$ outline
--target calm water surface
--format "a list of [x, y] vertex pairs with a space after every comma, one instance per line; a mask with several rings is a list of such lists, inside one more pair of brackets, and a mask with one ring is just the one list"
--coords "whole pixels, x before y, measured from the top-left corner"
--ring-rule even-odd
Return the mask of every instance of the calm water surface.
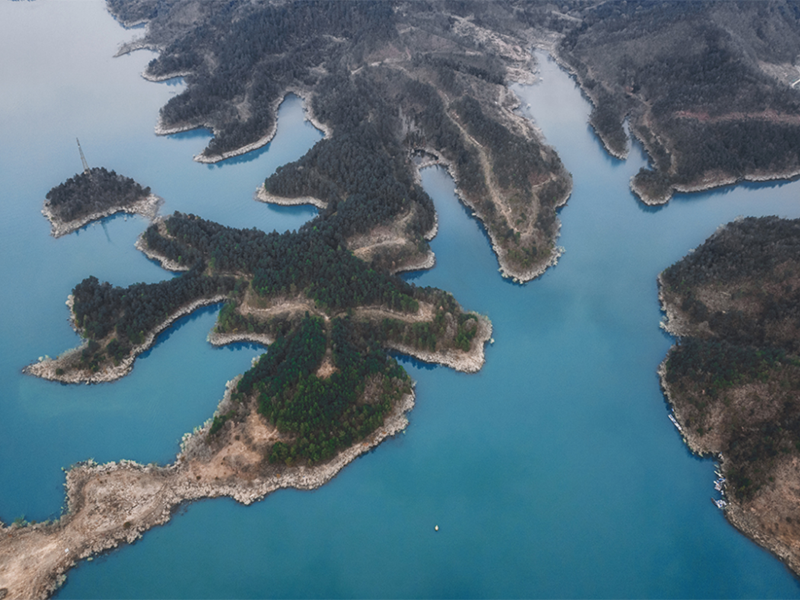
[[[399, 357], [419, 385], [409, 430], [353, 463], [331, 482], [315, 492], [282, 491], [249, 508], [224, 499], [187, 505], [168, 525], [147, 532], [142, 540], [72, 570], [59, 598], [123, 597], [797, 597], [798, 583], [779, 562], [733, 530], [711, 503], [713, 463], [691, 457], [670, 423], [654, 370], [673, 341], [659, 330], [656, 274], [737, 215], [800, 216], [797, 184], [744, 186], [674, 199], [665, 209], [646, 209], [628, 192], [628, 180], [647, 160], [637, 146], [624, 163], [605, 154], [586, 124], [589, 106], [569, 77], [541, 55], [541, 83], [515, 87], [525, 115], [535, 120], [574, 176], [574, 194], [561, 213], [563, 258], [539, 280], [521, 287], [501, 279], [483, 229], [455, 199], [452, 180], [441, 169], [424, 170], [423, 181], [439, 210], [441, 229], [433, 244], [438, 266], [407, 279], [452, 291], [463, 306], [490, 315], [496, 329], [483, 371], [470, 376]], [[183, 87], [180, 81], [152, 85], [138, 76], [153, 55], [144, 51], [112, 59], [119, 44], [142, 33], [120, 29], [97, 0], [0, 4], [0, 110], [4, 134], [0, 154], [0, 245], [3, 249], [0, 332], [0, 519], [57, 517], [63, 503], [63, 467], [87, 458], [169, 463], [181, 435], [210, 417], [228, 379], [243, 371], [261, 350], [252, 344], [213, 349], [205, 340], [218, 308], [207, 308], [173, 326], [122, 381], [98, 386], [65, 386], [21, 376], [20, 368], [40, 355], [57, 354], [79, 343], [67, 322], [66, 295], [88, 274], [121, 285], [172, 277], [132, 248], [145, 220], [117, 216], [55, 241], [40, 211], [45, 192], [81, 169], [74, 137], [79, 136], [89, 161], [133, 177], [166, 199], [162, 212], [187, 211], [234, 226], [292, 230], [316, 213], [310, 208], [277, 209], [252, 201], [253, 189], [278, 166], [300, 157], [321, 135], [303, 120], [301, 101], [290, 97], [280, 108], [278, 135], [267, 148], [211, 167], [190, 161], [209, 139], [206, 131], [161, 138], [152, 134], [158, 108]]]

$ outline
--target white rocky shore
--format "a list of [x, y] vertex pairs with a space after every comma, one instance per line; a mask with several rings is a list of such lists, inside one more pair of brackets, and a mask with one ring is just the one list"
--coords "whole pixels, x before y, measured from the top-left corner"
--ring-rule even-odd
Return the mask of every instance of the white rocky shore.
[[435, 255], [432, 251], [428, 251], [425, 255], [421, 255], [415, 260], [411, 260], [398, 266], [389, 272], [393, 274], [422, 270], [428, 270], [433, 268], [436, 263]]
[[[278, 110], [288, 94], [294, 94], [302, 98], [306, 118], [314, 127], [323, 132], [325, 137], [329, 138], [333, 132], [331, 128], [318, 120], [314, 114], [310, 100], [312, 94], [307, 90], [292, 87], [286, 89], [273, 103], [271, 108], [274, 118], [272, 128], [256, 141], [238, 148], [215, 155], [199, 154], [192, 158], [197, 162], [207, 164], [213, 164], [233, 157], [240, 156], [267, 145], [274, 137], [277, 131]], [[160, 113], [155, 129], [156, 135], [170, 135], [187, 131], [204, 128], [211, 130], [213, 135], [217, 135], [213, 124], [204, 122], [190, 123], [185, 123], [168, 126], [163, 122], [163, 117]], [[147, 80], [156, 82], [179, 77], [185, 77], [193, 74], [190, 72], [180, 72], [162, 76], [152, 76], [145, 71], [142, 75]]]
[[214, 346], [222, 346], [233, 343], [242, 342], [247, 342], [260, 344], [265, 346], [269, 346], [274, 342], [274, 338], [267, 334], [261, 334], [244, 332], [240, 333], [222, 333], [212, 330], [207, 337], [207, 341]]
[[105, 210], [92, 213], [81, 218], [66, 222], [60, 220], [53, 212], [49, 205], [45, 204], [41, 212], [51, 222], [51, 235], [56, 238], [69, 234], [92, 222], [120, 212], [130, 214], [139, 214], [151, 221], [155, 220], [163, 202], [162, 198], [153, 193], [125, 206], [113, 206]]
[[[417, 166], [417, 178], [419, 183], [419, 171], [429, 166], [441, 166], [447, 169], [455, 184], [455, 192], [461, 203], [471, 210], [473, 216], [480, 220], [484, 230], [488, 236], [493, 250], [497, 257], [501, 276], [521, 284], [539, 277], [549, 268], [556, 265], [564, 251], [563, 247], [555, 246], [551, 249], [546, 259], [540, 261], [531, 268], [521, 271], [515, 269], [510, 266], [507, 259], [507, 254], [497, 242], [496, 238], [485, 224], [484, 218], [460, 190], [457, 172], [451, 163], [434, 149], [430, 147], [422, 149], [426, 156]], [[556, 209], [565, 205], [572, 193], [569, 192], [554, 205]], [[561, 224], [558, 219], [556, 238], [557, 240], [560, 230]]]
[[721, 173], [708, 174], [702, 179], [690, 184], [673, 184], [663, 195], [651, 195], [637, 185], [633, 176], [630, 181], [630, 189], [643, 203], [649, 206], [659, 206], [668, 203], [675, 193], [696, 193], [739, 184], [743, 182], [751, 182], [756, 183], [774, 181], [790, 181], [800, 177], [800, 168], [780, 173], [754, 173], [739, 177]]
[[[54, 359], [46, 357], [39, 361], [23, 368], [23, 373], [54, 381], [65, 383], [100, 383], [114, 381], [126, 375], [132, 370], [135, 359], [153, 345], [159, 333], [167, 328], [182, 317], [190, 314], [201, 307], [223, 302], [228, 296], [222, 295], [216, 295], [211, 297], [196, 300], [181, 307], [154, 328], [146, 337], [142, 343], [133, 347], [129, 355], [117, 365], [109, 365], [101, 370], [94, 372], [74, 369], [74, 363], [79, 360], [81, 352], [87, 346], [86, 342], [77, 348], [69, 350]], [[67, 302], [71, 314], [71, 296]], [[71, 316], [70, 322], [77, 331]]]
[[[159, 263], [162, 268], [169, 271], [178, 272], [188, 271], [189, 267], [167, 258], [167, 257], [152, 250], [147, 246], [144, 240], [144, 232], [137, 239], [134, 245], [136, 249], [143, 253], [148, 258]], [[163, 221], [158, 221], [156, 222], [161, 231], [162, 234], [166, 233]]]
[[319, 199], [309, 196], [290, 198], [274, 195], [266, 191], [263, 184], [256, 189], [254, 195], [254, 199], [260, 202], [284, 206], [313, 205], [319, 209], [323, 210], [327, 207], [327, 203]]
[[422, 350], [396, 342], [388, 342], [387, 346], [396, 351], [410, 356], [424, 362], [443, 365], [465, 373], [474, 373], [479, 371], [485, 363], [485, 343], [491, 341], [492, 325], [489, 319], [482, 315], [478, 315], [478, 328], [469, 352], [464, 352], [456, 349], [434, 352]]
[[[413, 390], [396, 403], [380, 428], [363, 441], [343, 451], [326, 463], [311, 467], [283, 467], [268, 474], [258, 470], [263, 460], [263, 453], [255, 452], [239, 440], [239, 435], [228, 435], [227, 442], [220, 447], [207, 441], [210, 422], [184, 437], [180, 452], [173, 463], [164, 467], [140, 464], [126, 460], [99, 465], [91, 460], [69, 469], [66, 476], [67, 513], [55, 523], [0, 527], [0, 587], [6, 600], [49, 597], [65, 580], [67, 571], [81, 561], [125, 543], [132, 543], [150, 528], [168, 522], [176, 509], [185, 503], [203, 498], [230, 497], [244, 504], [250, 504], [281, 488], [314, 489], [328, 482], [346, 465], [390, 437], [404, 430], [408, 424], [406, 415], [414, 406]], [[242, 427], [251, 428], [247, 433], [271, 434], [270, 426], [253, 412]], [[235, 381], [229, 383], [220, 408], [229, 400]]]

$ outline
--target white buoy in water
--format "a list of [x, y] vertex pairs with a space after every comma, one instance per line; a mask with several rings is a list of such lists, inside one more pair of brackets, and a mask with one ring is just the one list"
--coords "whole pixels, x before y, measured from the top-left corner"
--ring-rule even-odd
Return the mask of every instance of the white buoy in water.
[[437, 531], [438, 533], [439, 527], [438, 525], [437, 525], [435, 525], [435, 531]]

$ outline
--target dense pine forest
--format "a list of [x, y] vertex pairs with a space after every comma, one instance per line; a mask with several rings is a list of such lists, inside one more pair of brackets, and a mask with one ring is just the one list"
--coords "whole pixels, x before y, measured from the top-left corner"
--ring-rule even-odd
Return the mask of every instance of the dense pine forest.
[[683, 425], [705, 451], [723, 454], [733, 496], [742, 501], [750, 500], [774, 481], [775, 470], [785, 461], [800, 454], [800, 274], [800, 221], [773, 218], [747, 218], [727, 225], [689, 255], [663, 272], [661, 279], [665, 305], [674, 312], [680, 342], [669, 352], [664, 379]]
[[[336, 452], [362, 440], [380, 426], [395, 401], [411, 391], [411, 382], [404, 370], [372, 339], [361, 337], [346, 318], [335, 318], [327, 328], [322, 318], [305, 316], [296, 329], [277, 339], [255, 365], [239, 381], [234, 398], [240, 404], [249, 399], [257, 403], [259, 413], [286, 435], [285, 440], [273, 444], [266, 458], [270, 464], [280, 463], [289, 466], [300, 461], [310, 465], [330, 459]], [[241, 416], [236, 408], [216, 418], [209, 432], [214, 435], [230, 420]], [[331, 355], [330, 373], [320, 377], [318, 372], [327, 350]]]
[[[418, 288], [366, 263], [341, 246], [343, 239], [325, 212], [296, 232], [266, 234], [260, 230], [228, 228], [193, 215], [177, 213], [150, 226], [141, 237], [147, 253], [189, 269], [182, 275], [159, 283], [118, 288], [90, 277], [73, 288], [72, 309], [75, 324], [88, 344], [59, 369], [96, 373], [129, 357], [154, 329], [194, 301], [226, 298], [215, 328], [217, 334], [265, 334], [274, 340], [268, 352], [243, 376], [234, 395], [236, 407], [215, 417], [208, 432], [215, 437], [227, 424], [246, 418], [253, 406], [285, 436], [268, 455], [268, 463], [313, 464], [330, 459], [339, 451], [366, 437], [382, 424], [393, 404], [412, 389], [407, 375], [386, 352], [395, 345], [430, 352], [447, 350], [470, 351], [478, 329], [478, 316], [463, 312], [451, 294], [431, 288]], [[430, 308], [431, 317], [419, 316], [421, 303]], [[304, 311], [292, 311], [296, 302], [303, 302]]]
[[116, 207], [122, 209], [150, 195], [150, 187], [143, 187], [132, 179], [100, 167], [96, 167], [76, 175], [47, 192], [45, 205], [62, 223], [81, 219]]
[[177, 213], [166, 220], [166, 235], [161, 234], [157, 225], [150, 226], [144, 236], [148, 248], [169, 259], [194, 267], [207, 263], [211, 271], [241, 273], [252, 279], [252, 289], [262, 297], [303, 293], [324, 310], [340, 310], [366, 304], [386, 305], [393, 310], [416, 312], [418, 306], [413, 297], [414, 291], [411, 285], [382, 271], [375, 270], [341, 246], [342, 238], [333, 227], [315, 220], [295, 232], [267, 234], [257, 229], [235, 229], [219, 225], [196, 216]]
[[[572, 71], [595, 105], [590, 121], [611, 152], [624, 156], [630, 143], [623, 123], [644, 144], [654, 163], [636, 177], [633, 188], [649, 202], [666, 201], [675, 190], [752, 177], [789, 176], [800, 169], [800, 124], [796, 118], [800, 100], [791, 85], [800, 75], [794, 63], [800, 52], [800, 7], [788, 0], [758, 2], [568, 1], [557, 5], [510, 0], [497, 1], [357, 2], [230, 3], [205, 5], [193, 25], [176, 27], [177, 18], [196, 3], [192, 0], [122, 2], [109, 0], [110, 9], [124, 20], [148, 20], [148, 40], [164, 50], [148, 69], [150, 75], [188, 74], [189, 88], [166, 104], [161, 115], [166, 126], [210, 124], [216, 133], [205, 153], [209, 158], [259, 140], [274, 126], [274, 105], [288, 88], [310, 92], [324, 123], [330, 119], [325, 107], [331, 76], [352, 107], [350, 125], [364, 121], [364, 98], [382, 97], [395, 111], [405, 100], [387, 81], [404, 76], [436, 86], [437, 100], [444, 99], [446, 121], [458, 120], [455, 107], [469, 105], [468, 95], [475, 97], [495, 128], [508, 120], [499, 116], [487, 91], [509, 80], [511, 72], [521, 68], [518, 56], [491, 40], [524, 46], [539, 39]], [[504, 175], [466, 166], [457, 170], [465, 188], [481, 196], [480, 179], [467, 181], [475, 174], [508, 180]], [[446, 123], [440, 134], [424, 133], [428, 142], [445, 133], [450, 139], [439, 150], [458, 146]], [[396, 126], [378, 130], [384, 141], [399, 134]], [[495, 134], [489, 147], [496, 153], [508, 146]], [[521, 248], [514, 248], [519, 266], [526, 262]], [[549, 172], [558, 175], [558, 165], [549, 165]], [[347, 82], [354, 73], [361, 83]]]
[[[187, 0], [126, 2], [112, 0], [108, 6], [123, 21], [149, 20], [146, 39], [163, 50], [148, 66], [147, 75], [156, 78], [184, 74], [189, 87], [162, 107], [161, 124], [165, 129], [210, 126], [215, 135], [199, 159], [211, 161], [268, 137], [274, 126], [275, 107], [288, 90], [304, 95], [316, 119], [331, 131], [331, 136], [315, 146], [307, 155], [267, 178], [264, 191], [274, 196], [293, 198], [312, 196], [325, 203], [332, 223], [347, 239], [345, 247], [359, 251], [381, 269], [419, 263], [428, 253], [425, 237], [435, 223], [431, 201], [416, 183], [412, 154], [422, 149], [451, 168], [466, 202], [476, 210], [494, 241], [504, 272], [527, 281], [543, 270], [556, 255], [557, 209], [569, 195], [572, 181], [555, 153], [544, 145], [527, 120], [515, 113], [505, 85], [514, 72], [531, 71], [532, 59], [520, 39], [505, 36], [490, 44], [477, 43], [475, 26], [467, 14], [447, 17], [439, 3], [353, 2], [226, 3], [196, 7]], [[392, 255], [359, 239], [379, 227], [392, 227], [407, 241]], [[519, 29], [512, 6], [498, 2], [490, 12], [497, 25]], [[197, 16], [192, 25], [176, 25], [189, 8]]]
[[[268, 175], [257, 192], [264, 201], [319, 199], [320, 214], [296, 231], [282, 233], [226, 227], [194, 215], [177, 213], [153, 223], [142, 235], [140, 248], [181, 275], [159, 283], [116, 287], [90, 276], [75, 286], [70, 301], [73, 323], [85, 342], [78, 351], [30, 366], [63, 381], [100, 381], [120, 377], [161, 328], [202, 304], [222, 304], [211, 340], [254, 339], [270, 347], [240, 378], [208, 425], [198, 431], [207, 450], [224, 448], [254, 421], [270, 443], [256, 453], [257, 472], [277, 477], [288, 467], [317, 465], [374, 436], [412, 391], [413, 382], [389, 353], [394, 350], [452, 366], [465, 357], [473, 360], [489, 337], [486, 319], [465, 311], [448, 292], [410, 285], [395, 273], [432, 264], [429, 240], [437, 225], [433, 202], [421, 187], [415, 157], [450, 169], [460, 198], [484, 225], [504, 275], [522, 283], [538, 276], [558, 259], [559, 210], [570, 196], [572, 181], [560, 159], [522, 112], [509, 84], [535, 80], [532, 47], [546, 50], [573, 75], [594, 106], [588, 121], [611, 154], [622, 159], [638, 139], [651, 160], [631, 181], [631, 189], [647, 204], [664, 203], [677, 191], [693, 191], [746, 180], [793, 178], [800, 173], [800, 5], [792, 0], [749, 1], [567, 0], [557, 3], [469, 0], [106, 0], [111, 13], [123, 23], [144, 23], [142, 35], [126, 47], [158, 50], [143, 75], [154, 81], [181, 76], [187, 84], [160, 109], [157, 133], [208, 127], [214, 135], [196, 160], [214, 163], [267, 143], [275, 132], [277, 108], [288, 92], [302, 95], [311, 118], [327, 135], [301, 158]], [[800, 448], [800, 222], [768, 218], [734, 221], [660, 276], [668, 330], [679, 338], [662, 365], [662, 382], [685, 438], [695, 452], [715, 454], [727, 479], [728, 519], [769, 548], [795, 554], [800, 533], [797, 484]], [[98, 167], [74, 177], [47, 193], [46, 212], [67, 223], [134, 203], [151, 192], [125, 177]]]
[[800, 75], [794, 64], [800, 52], [800, 6], [790, 1], [754, 2], [649, 2], [617, 2], [589, 3], [576, 11], [580, 13], [580, 25], [567, 28], [557, 48], [559, 57], [577, 73], [581, 85], [596, 105], [590, 121], [611, 150], [625, 155], [628, 142], [622, 123], [628, 118], [631, 132], [643, 142], [652, 159], [652, 169], [642, 169], [633, 186], [647, 199], [665, 202], [676, 188], [703, 186], [720, 181], [775, 175], [783, 177], [800, 170], [800, 122], [795, 118], [800, 107], [800, 94], [790, 86]]
[[[312, 378], [322, 362], [329, 361], [351, 392], [366, 378], [392, 370], [375, 349], [391, 342], [429, 350], [470, 347], [478, 322], [439, 291], [421, 291], [388, 274], [390, 270], [429, 251], [425, 237], [436, 221], [431, 200], [416, 182], [412, 157], [420, 152], [450, 167], [463, 197], [485, 224], [505, 272], [528, 279], [552, 262], [558, 230], [557, 211], [569, 195], [571, 180], [557, 156], [519, 115], [505, 85], [531, 71], [530, 41], [539, 40], [570, 68], [595, 105], [590, 122], [612, 152], [624, 156], [629, 142], [624, 120], [652, 157], [652, 167], [637, 174], [633, 188], [650, 201], [666, 200], [674, 189], [753, 177], [785, 175], [800, 167], [800, 135], [795, 116], [800, 106], [791, 65], [800, 52], [800, 11], [791, 2], [565, 2], [558, 6], [507, 0], [489, 3], [470, 1], [269, 2], [172, 0], [108, 0], [111, 11], [124, 22], [146, 21], [145, 42], [161, 51], [146, 69], [151, 78], [184, 75], [188, 87], [165, 104], [160, 115], [163, 128], [211, 127], [215, 135], [200, 158], [214, 161], [271, 135], [276, 107], [287, 90], [303, 93], [315, 118], [329, 129], [329, 136], [300, 159], [265, 179], [266, 195], [290, 198], [313, 196], [325, 204], [318, 217], [298, 231], [284, 234], [226, 228], [191, 215], [175, 215], [147, 229], [142, 241], [149, 251], [189, 270], [173, 282], [120, 290], [88, 278], [74, 290], [74, 320], [90, 342], [83, 361], [96, 369], [104, 354], [118, 361], [151, 325], [182, 302], [218, 293], [227, 298], [216, 330], [270, 334], [280, 350], [261, 367], [273, 372], [301, 346], [309, 352], [279, 387], [260, 390], [259, 409], [285, 432], [299, 433], [295, 410], [282, 403], [289, 395], [327, 397], [327, 385]], [[667, 381], [703, 390], [691, 426], [702, 436], [704, 407], [743, 383], [772, 381], [778, 371], [788, 389], [794, 389], [796, 296], [793, 271], [765, 256], [761, 240], [768, 225], [745, 223], [731, 226], [705, 249], [663, 273], [664, 286], [688, 321], [700, 323], [669, 356]], [[277, 448], [273, 460], [319, 460], [348, 438], [339, 430], [309, 451], [305, 444]], [[742, 498], [766, 482], [759, 460], [741, 460], [733, 479]], [[259, 319], [253, 307], [267, 307], [278, 298], [303, 299], [314, 313], [304, 317], [290, 311]], [[405, 242], [390, 249], [369, 247], [371, 233], [389, 227]], [[343, 348], [354, 345], [378, 362], [354, 367]], [[369, 305], [398, 314], [361, 320], [356, 313]], [[718, 245], [752, 226], [755, 243], [745, 233], [733, 252]], [[753, 283], [769, 272], [775, 291], [760, 295]], [[792, 239], [793, 232], [775, 221], [775, 246]], [[714, 286], [733, 288], [729, 307], [709, 290]], [[734, 280], [725, 281], [721, 270], [737, 257]], [[432, 318], [418, 319], [421, 303], [436, 307]], [[740, 439], [728, 452], [735, 456], [750, 447]], [[244, 383], [242, 395], [258, 386]]]

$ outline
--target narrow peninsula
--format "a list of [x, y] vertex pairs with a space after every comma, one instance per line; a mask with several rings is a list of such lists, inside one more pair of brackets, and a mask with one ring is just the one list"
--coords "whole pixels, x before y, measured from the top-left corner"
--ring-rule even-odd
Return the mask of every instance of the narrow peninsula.
[[158, 134], [202, 127], [211, 129], [215, 136], [195, 160], [216, 162], [266, 143], [274, 133], [276, 108], [287, 92], [302, 95], [312, 119], [327, 136], [298, 161], [281, 167], [258, 192], [259, 198], [286, 203], [312, 203], [336, 219], [344, 246], [377, 267], [394, 272], [433, 265], [428, 243], [435, 221], [431, 200], [420, 190], [414, 157], [424, 153], [431, 163], [446, 166], [457, 182], [458, 193], [487, 229], [503, 275], [522, 282], [535, 278], [556, 262], [560, 254], [558, 209], [566, 203], [572, 188], [571, 176], [534, 126], [516, 110], [520, 103], [507, 86], [511, 81], [533, 82], [534, 60], [529, 48], [536, 35], [512, 4], [494, 3], [481, 20], [470, 13], [476, 6], [454, 11], [437, 1], [422, 10], [413, 2], [236, 3], [224, 19], [201, 2], [185, 0], [157, 8], [154, 2], [109, 0], [110, 11], [123, 22], [146, 22], [146, 34], [137, 44], [161, 50], [143, 74], [150, 80], [186, 74], [188, 86], [160, 109]]
[[666, 314], [665, 329], [679, 338], [660, 368], [661, 382], [681, 432], [693, 453], [718, 457], [725, 500], [718, 502], [730, 522], [748, 536], [778, 556], [796, 574], [800, 574], [800, 518], [796, 509], [800, 501], [800, 220], [769, 218], [745, 218], [724, 226], [697, 249], [663, 272], [659, 279], [661, 303]]
[[[341, 468], [385, 439], [404, 430], [408, 423], [405, 415], [414, 405], [414, 394], [410, 381], [394, 369], [385, 374], [401, 376], [387, 381], [376, 373], [358, 397], [357, 412], [381, 415], [379, 427], [330, 459], [314, 464], [306, 460], [288, 461], [298, 435], [279, 429], [258, 412], [258, 399], [237, 395], [237, 381], [230, 382], [214, 419], [184, 438], [180, 452], [173, 463], [166, 466], [142, 465], [124, 460], [100, 465], [90, 461], [73, 466], [66, 474], [67, 512], [58, 521], [49, 523], [0, 525], [0, 594], [3, 598], [47, 598], [65, 581], [67, 571], [78, 562], [126, 543], [132, 543], [151, 527], [166, 523], [182, 504], [200, 499], [228, 496], [247, 505], [280, 488], [314, 489], [330, 480]], [[287, 459], [277, 460], [285, 451]]]
[[248, 504], [281, 487], [314, 488], [326, 482], [351, 460], [406, 427], [405, 413], [414, 405], [413, 381], [389, 353], [393, 350], [466, 372], [476, 372], [484, 363], [484, 346], [492, 334], [488, 318], [463, 310], [450, 293], [432, 288], [418, 288], [383, 270], [376, 269], [344, 247], [328, 215], [322, 214], [296, 231], [282, 234], [226, 227], [193, 215], [176, 213], [149, 226], [136, 245], [167, 268], [184, 272], [178, 277], [158, 283], [116, 287], [89, 277], [75, 286], [68, 302], [73, 326], [85, 340], [80, 348], [26, 367], [26, 373], [71, 383], [112, 381], [130, 371], [137, 355], [152, 344], [158, 332], [179, 317], [206, 303], [225, 302], [209, 341], [218, 344], [244, 340], [271, 345], [247, 372], [229, 384], [217, 411], [201, 428], [186, 436], [176, 462], [164, 467], [127, 462], [78, 465], [67, 472], [68, 511], [57, 523], [4, 527], [0, 533], [0, 587], [13, 597], [46, 597], [62, 582], [66, 572], [79, 560], [138, 538], [144, 530], [167, 521], [181, 503], [205, 497], [229, 496]]

